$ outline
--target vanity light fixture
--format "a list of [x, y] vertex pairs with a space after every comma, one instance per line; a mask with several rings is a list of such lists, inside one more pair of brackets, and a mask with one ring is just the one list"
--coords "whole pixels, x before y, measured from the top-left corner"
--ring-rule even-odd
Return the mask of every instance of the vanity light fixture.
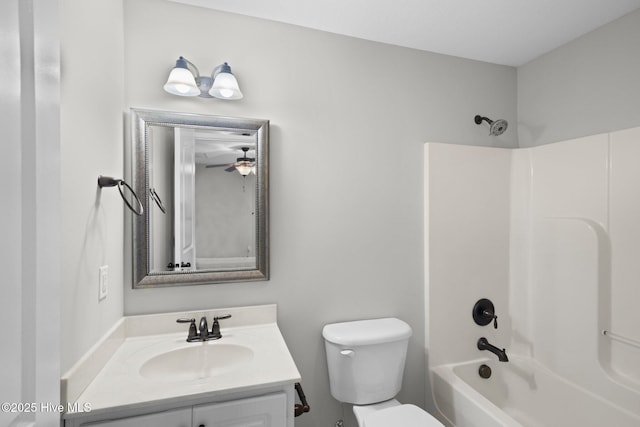
[[214, 68], [210, 76], [201, 76], [196, 66], [185, 58], [180, 56], [171, 72], [165, 85], [164, 90], [172, 94], [180, 96], [198, 96], [206, 98], [211, 98], [213, 97], [222, 99], [235, 100], [243, 98], [243, 95], [239, 87], [238, 83], [229, 66], [226, 62]]

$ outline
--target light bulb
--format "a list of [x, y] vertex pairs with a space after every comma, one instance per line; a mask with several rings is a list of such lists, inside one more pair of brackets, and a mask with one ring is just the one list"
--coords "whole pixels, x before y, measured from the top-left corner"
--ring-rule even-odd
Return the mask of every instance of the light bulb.
[[195, 96], [201, 93], [196, 84], [193, 74], [186, 68], [175, 67], [173, 68], [165, 85], [164, 86], [164, 90], [175, 95], [184, 96]]
[[231, 73], [221, 72], [215, 76], [213, 85], [209, 93], [210, 95], [218, 98], [231, 99], [241, 99], [243, 95], [239, 88], [236, 78]]

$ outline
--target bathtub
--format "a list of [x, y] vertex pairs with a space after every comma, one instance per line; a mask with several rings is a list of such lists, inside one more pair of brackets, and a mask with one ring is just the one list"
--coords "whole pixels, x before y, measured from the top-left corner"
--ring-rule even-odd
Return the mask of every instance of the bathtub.
[[[638, 413], [632, 413], [583, 388], [578, 387], [552, 372], [532, 359], [515, 357], [510, 356], [510, 361], [505, 363], [490, 359], [480, 359], [464, 363], [438, 366], [431, 369], [434, 395], [440, 418], [445, 424], [457, 427], [549, 427], [562, 426], [599, 427], [603, 426], [628, 427], [640, 427], [640, 401], [638, 407]], [[487, 364], [493, 372], [489, 380], [479, 377], [478, 370], [481, 364]]]

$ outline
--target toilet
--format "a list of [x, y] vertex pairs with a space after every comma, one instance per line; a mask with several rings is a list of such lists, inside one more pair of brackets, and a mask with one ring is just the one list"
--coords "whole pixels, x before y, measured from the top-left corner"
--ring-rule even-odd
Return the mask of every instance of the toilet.
[[397, 318], [382, 318], [338, 323], [325, 325], [322, 332], [325, 343], [330, 383], [331, 394], [337, 401], [354, 404], [353, 409], [359, 427], [387, 427], [391, 426], [414, 427], [440, 427], [444, 425], [418, 406], [407, 404], [402, 404], [394, 398], [401, 388], [408, 343], [412, 330], [408, 324]]

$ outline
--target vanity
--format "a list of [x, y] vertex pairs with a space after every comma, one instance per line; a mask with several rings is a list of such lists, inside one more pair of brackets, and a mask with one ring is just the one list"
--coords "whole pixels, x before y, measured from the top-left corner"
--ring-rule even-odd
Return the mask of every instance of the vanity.
[[[61, 379], [62, 426], [70, 427], [294, 427], [293, 417], [309, 410], [299, 385], [300, 375], [277, 325], [276, 305], [257, 306], [124, 317]], [[268, 173], [269, 121], [132, 108], [130, 113], [131, 135], [131, 186], [120, 180], [98, 178], [99, 187], [125, 184], [137, 202], [139, 209], [133, 209], [119, 185], [125, 205], [132, 209], [132, 276], [134, 289], [269, 280], [269, 196]], [[303, 405], [295, 405], [295, 389]]]
[[[258, 306], [125, 317], [86, 355], [61, 379], [62, 403], [66, 410], [61, 418], [64, 427], [138, 427], [142, 426], [171, 427], [257, 426], [272, 427], [293, 427], [295, 396], [294, 384], [300, 381], [300, 375], [277, 326], [275, 305]], [[215, 316], [219, 318], [221, 338], [188, 342], [190, 324], [177, 323], [176, 319], [207, 319], [212, 323]]]

